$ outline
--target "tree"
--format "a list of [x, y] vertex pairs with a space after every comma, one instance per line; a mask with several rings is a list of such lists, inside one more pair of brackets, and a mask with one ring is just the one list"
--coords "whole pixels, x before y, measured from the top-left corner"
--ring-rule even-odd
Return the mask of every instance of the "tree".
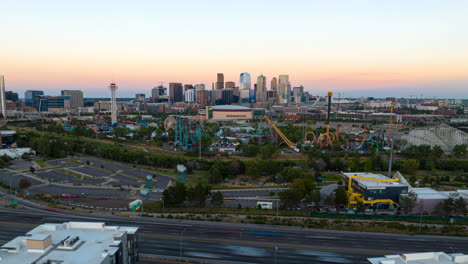
[[306, 195], [305, 200], [307, 203], [311, 203], [313, 202], [317, 207], [320, 203], [321, 197], [320, 191], [318, 190], [313, 190], [313, 191]]
[[315, 187], [311, 180], [301, 179], [295, 179], [291, 185], [290, 184], [290, 189], [297, 193], [298, 193], [302, 200], [306, 195], [307, 194], [311, 192], [315, 189]]
[[338, 206], [347, 204], [348, 200], [347, 194], [346, 192], [346, 188], [343, 186], [339, 186], [335, 191], [335, 202], [336, 206]]
[[454, 206], [455, 212], [456, 214], [462, 216], [466, 216], [468, 212], [467, 208], [467, 204], [464, 198], [463, 197], [459, 197], [459, 198], [455, 200]]
[[223, 194], [219, 191], [218, 191], [211, 194], [211, 204], [215, 207], [220, 207], [224, 202], [224, 198]]
[[452, 198], [448, 198], [442, 202], [441, 210], [442, 210], [443, 215], [448, 217], [453, 215], [454, 214], [456, 210], [455, 205], [455, 200]]
[[280, 192], [279, 195], [282, 205], [286, 207], [293, 207], [297, 206], [300, 202], [302, 198], [300, 194], [297, 192], [290, 189], [288, 189], [288, 190]]
[[32, 185], [29, 179], [25, 178], [22, 178], [19, 182], [18, 187], [19, 185], [20, 190], [21, 188], [22, 190], [27, 188], [31, 186]]
[[412, 174], [416, 173], [415, 172], [419, 167], [419, 163], [417, 160], [413, 159], [407, 159], [409, 160], [405, 160], [405, 161], [403, 164], [401, 169], [403, 173]]
[[127, 137], [125, 136], [129, 133], [129, 129], [120, 127], [116, 127], [112, 129], [114, 130], [112, 131], [115, 137]]
[[201, 138], [201, 147], [204, 149], [208, 148], [212, 143], [212, 137], [208, 135], [203, 135]]
[[453, 149], [454, 154], [458, 157], [462, 157], [466, 155], [467, 145], [465, 144], [457, 144], [459, 145], [455, 145]]
[[187, 190], [187, 194], [186, 197], [188, 203], [194, 204], [198, 206], [204, 206], [207, 198], [208, 198], [209, 194], [210, 194], [211, 188], [210, 186], [205, 186], [200, 183], [197, 184], [197, 185], [189, 187]]
[[165, 203], [169, 206], [177, 207], [182, 205], [186, 199], [186, 194], [187, 190], [185, 184], [181, 182], [177, 182], [173, 185], [167, 188], [163, 193], [165, 201]]
[[222, 182], [222, 176], [218, 168], [214, 168], [211, 172], [210, 174], [209, 181], [210, 184], [218, 184]]
[[440, 146], [437, 145], [433, 147], [432, 151], [432, 155], [436, 158], [440, 158], [444, 153], [444, 152]]
[[406, 195], [402, 196], [400, 199], [400, 206], [404, 213], [406, 215], [410, 214], [415, 206], [416, 206], [417, 199], [417, 195], [415, 192], [411, 191]]
[[257, 155], [259, 151], [259, 147], [257, 145], [249, 144], [247, 145], [243, 145], [242, 148], [243, 151], [245, 156], [249, 157], [253, 157], [257, 156]]
[[261, 155], [263, 159], [268, 159], [272, 158], [273, 154], [275, 154], [277, 150], [277, 147], [272, 144], [267, 144], [263, 146], [259, 149]]

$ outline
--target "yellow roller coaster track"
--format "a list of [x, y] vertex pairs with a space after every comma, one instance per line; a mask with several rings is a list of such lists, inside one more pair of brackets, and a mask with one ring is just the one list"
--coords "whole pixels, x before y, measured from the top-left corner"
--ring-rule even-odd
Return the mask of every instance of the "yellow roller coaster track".
[[289, 147], [294, 149], [296, 146], [296, 144], [289, 140], [281, 131], [267, 116], [264, 116], [264, 118], [272, 127], [275, 131], [288, 146]]

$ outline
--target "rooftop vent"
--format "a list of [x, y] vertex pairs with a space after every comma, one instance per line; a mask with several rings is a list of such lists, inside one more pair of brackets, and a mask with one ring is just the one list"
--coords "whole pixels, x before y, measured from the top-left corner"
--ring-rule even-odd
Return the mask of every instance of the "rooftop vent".
[[75, 236], [77, 237], [68, 237], [61, 241], [59, 247], [58, 245], [58, 249], [71, 250], [75, 249], [78, 244], [79, 244], [80, 240], [79, 236]]

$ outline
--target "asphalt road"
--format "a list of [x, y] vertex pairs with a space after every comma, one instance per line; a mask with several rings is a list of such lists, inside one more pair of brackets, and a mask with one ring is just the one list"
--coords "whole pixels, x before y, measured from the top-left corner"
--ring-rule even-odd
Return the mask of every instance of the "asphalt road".
[[148, 257], [152, 255], [178, 257], [181, 253], [180, 249], [182, 244], [182, 256], [197, 259], [210, 259], [218, 262], [229, 261], [236, 263], [274, 263], [275, 254], [278, 263], [368, 263], [366, 259], [370, 257], [411, 252], [438, 251], [468, 253], [468, 238], [400, 235], [375, 233], [352, 232], [308, 229], [293, 227], [194, 221], [184, 221], [169, 219], [145, 218], [121, 218], [114, 216], [104, 216], [63, 212], [50, 212], [39, 209], [19, 210], [21, 209], [9, 210], [1, 209], [0, 214], [0, 241], [5, 242], [25, 233], [38, 224], [71, 221], [98, 221], [113, 225], [131, 225], [140, 227], [139, 246], [142, 257], [142, 263], [154, 263]]

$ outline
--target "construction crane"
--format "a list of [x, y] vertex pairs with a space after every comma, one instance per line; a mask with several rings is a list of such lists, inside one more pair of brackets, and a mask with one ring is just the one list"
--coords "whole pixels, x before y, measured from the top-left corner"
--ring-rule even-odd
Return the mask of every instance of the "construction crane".
[[264, 118], [275, 131], [288, 146], [288, 147], [292, 149], [296, 152], [299, 152], [299, 149], [297, 148], [297, 144], [296, 144], [289, 140], [275, 124], [266, 116], [264, 116]]
[[386, 179], [379, 179], [361, 176], [355, 175], [349, 177], [348, 182], [347, 194], [348, 198], [348, 202], [347, 207], [350, 208], [354, 205], [357, 205], [359, 202], [365, 205], [369, 205], [373, 206], [377, 203], [386, 203], [392, 205], [396, 202], [390, 199], [385, 199], [365, 200], [365, 199], [362, 194], [354, 192], [352, 186], [353, 179], [361, 179], [382, 182], [396, 182], [400, 180], [399, 178], [391, 179], [392, 178]]

